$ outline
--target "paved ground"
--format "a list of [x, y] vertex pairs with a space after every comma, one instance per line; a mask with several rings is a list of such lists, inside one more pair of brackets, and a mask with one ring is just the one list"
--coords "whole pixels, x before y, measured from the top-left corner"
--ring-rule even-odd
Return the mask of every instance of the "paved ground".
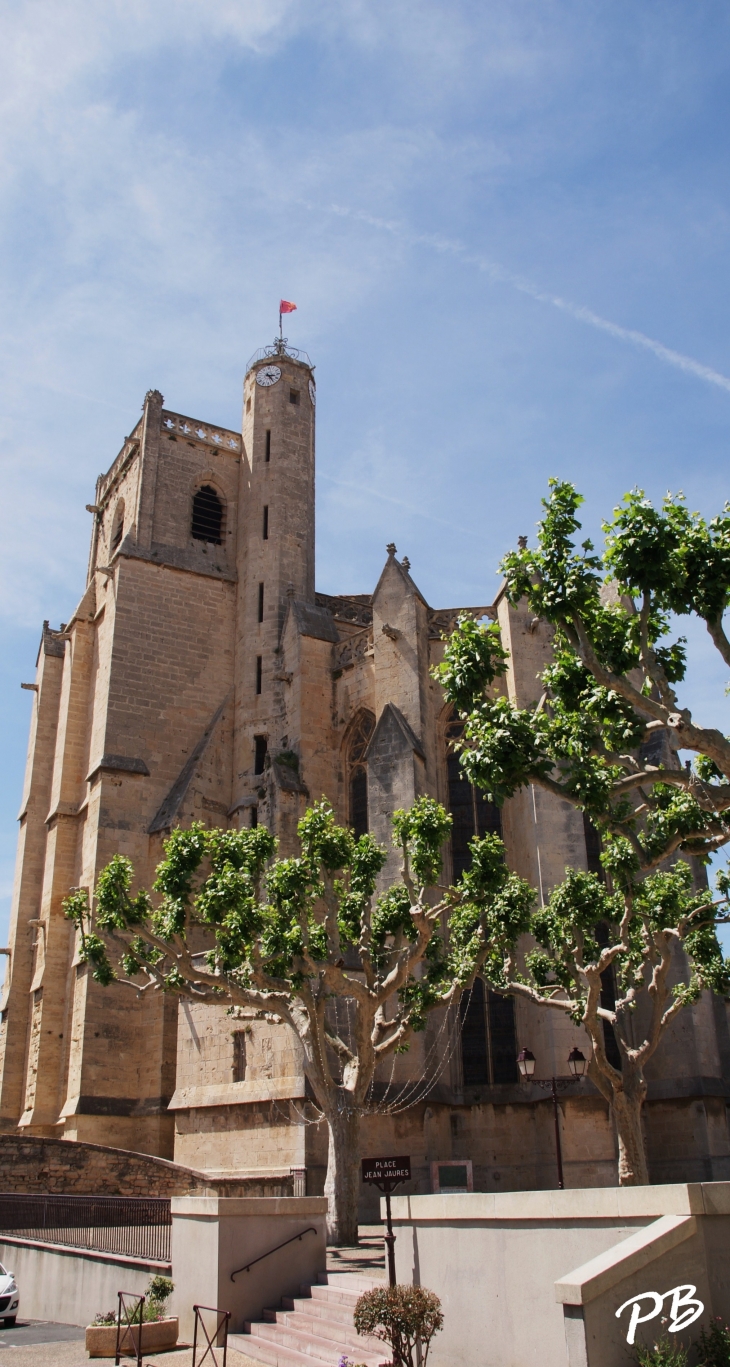
[[[1, 1367], [89, 1367], [93, 1362], [102, 1367], [104, 1363], [113, 1362], [113, 1359], [89, 1359], [82, 1341], [58, 1341], [34, 1342], [18, 1347], [6, 1347], [0, 1354]], [[188, 1348], [144, 1357], [144, 1367], [151, 1367], [154, 1363], [160, 1367], [192, 1367], [192, 1348]], [[227, 1355], [227, 1367], [261, 1367], [261, 1364], [230, 1348]], [[133, 1367], [134, 1359], [124, 1358], [125, 1367]], [[49, 1326], [49, 1329], [57, 1330], [71, 1326]]]
[[77, 1341], [84, 1339], [84, 1329], [78, 1326], [25, 1320], [21, 1317], [13, 1327], [7, 1327], [0, 1322], [0, 1349], [4, 1349], [50, 1342]]
[[375, 1280], [385, 1279], [385, 1260], [382, 1226], [360, 1226], [359, 1231], [360, 1244], [350, 1248], [327, 1248], [327, 1268], [329, 1272], [342, 1272], [359, 1273]]

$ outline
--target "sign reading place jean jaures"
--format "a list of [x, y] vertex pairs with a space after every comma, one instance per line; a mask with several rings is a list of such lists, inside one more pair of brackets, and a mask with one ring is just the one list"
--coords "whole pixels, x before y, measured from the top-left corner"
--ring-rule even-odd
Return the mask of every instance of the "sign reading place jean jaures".
[[385, 1190], [391, 1189], [395, 1186], [404, 1181], [410, 1180], [411, 1175], [410, 1156], [362, 1159], [362, 1181], [375, 1184]]

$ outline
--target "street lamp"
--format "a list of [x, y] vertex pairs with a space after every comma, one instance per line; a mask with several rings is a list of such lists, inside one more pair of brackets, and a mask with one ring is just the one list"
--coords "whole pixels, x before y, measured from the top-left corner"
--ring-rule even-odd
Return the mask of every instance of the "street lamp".
[[535, 1083], [543, 1089], [550, 1090], [553, 1104], [558, 1176], [558, 1189], [564, 1189], [564, 1180], [558, 1104], [558, 1092], [584, 1076], [587, 1064], [586, 1058], [579, 1048], [574, 1047], [570, 1052], [567, 1060], [571, 1075], [569, 1077], [553, 1076], [549, 1079], [538, 1079], [534, 1077], [536, 1062], [534, 1054], [528, 1048], [523, 1048], [517, 1056], [517, 1063], [522, 1078]]
[[520, 1073], [523, 1078], [531, 1078], [534, 1073], [536, 1062], [535, 1057], [529, 1049], [523, 1048], [517, 1056], [517, 1061]]

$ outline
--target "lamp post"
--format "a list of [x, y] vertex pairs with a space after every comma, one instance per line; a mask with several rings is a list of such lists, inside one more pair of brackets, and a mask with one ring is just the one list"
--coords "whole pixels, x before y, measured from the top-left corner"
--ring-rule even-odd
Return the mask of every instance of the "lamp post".
[[558, 1178], [558, 1189], [564, 1189], [564, 1180], [559, 1118], [558, 1091], [566, 1087], [576, 1079], [581, 1079], [585, 1073], [586, 1065], [586, 1058], [580, 1049], [573, 1047], [567, 1059], [571, 1076], [553, 1076], [549, 1079], [539, 1079], [534, 1077], [536, 1062], [534, 1054], [528, 1048], [523, 1048], [517, 1056], [517, 1062], [521, 1076], [524, 1080], [533, 1082], [544, 1090], [550, 1090], [553, 1104]]

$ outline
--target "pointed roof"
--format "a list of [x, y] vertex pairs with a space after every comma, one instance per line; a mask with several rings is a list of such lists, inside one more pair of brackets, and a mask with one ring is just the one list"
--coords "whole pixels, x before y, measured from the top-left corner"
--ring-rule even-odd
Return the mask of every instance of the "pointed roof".
[[286, 617], [285, 626], [290, 615], [293, 619], [296, 631], [300, 635], [332, 642], [339, 642], [339, 634], [332, 614], [326, 607], [290, 598]]
[[367, 747], [364, 758], [367, 761], [371, 754], [377, 747], [378, 741], [384, 730], [390, 725], [394, 725], [402, 736], [407, 746], [425, 761], [425, 756], [422, 744], [403, 715], [395, 704], [387, 703], [380, 715]]
[[398, 562], [395, 557], [397, 548], [393, 542], [387, 546], [388, 558], [384, 566], [372, 597], [374, 603], [386, 575], [395, 569], [401, 577], [408, 592], [418, 597], [427, 609], [429, 605], [420, 590], [409, 574], [410, 564], [404, 557], [404, 562]]

